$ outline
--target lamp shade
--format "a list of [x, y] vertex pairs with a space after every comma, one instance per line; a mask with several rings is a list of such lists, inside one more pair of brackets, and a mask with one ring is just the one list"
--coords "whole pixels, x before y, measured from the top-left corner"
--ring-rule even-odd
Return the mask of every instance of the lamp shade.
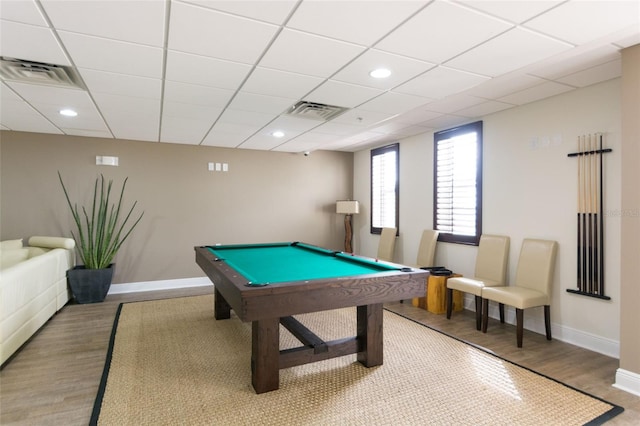
[[336, 213], [341, 214], [359, 214], [359, 201], [349, 200], [347, 201], [337, 201], [336, 206]]

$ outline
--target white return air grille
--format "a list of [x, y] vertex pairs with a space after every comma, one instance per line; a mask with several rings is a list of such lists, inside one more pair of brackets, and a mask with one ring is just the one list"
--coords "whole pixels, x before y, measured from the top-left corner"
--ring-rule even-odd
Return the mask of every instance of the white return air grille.
[[300, 101], [291, 107], [287, 113], [289, 115], [323, 121], [328, 121], [348, 110], [347, 108], [316, 103], [305, 101]]
[[3, 80], [33, 84], [39, 84], [67, 88], [78, 88], [86, 91], [78, 74], [74, 71], [72, 67], [36, 62], [6, 57], [0, 57], [0, 75]]

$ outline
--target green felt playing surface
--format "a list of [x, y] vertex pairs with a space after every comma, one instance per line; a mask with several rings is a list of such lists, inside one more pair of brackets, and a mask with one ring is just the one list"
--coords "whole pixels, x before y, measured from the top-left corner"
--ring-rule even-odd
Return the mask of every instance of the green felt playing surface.
[[331, 251], [301, 243], [277, 243], [271, 244], [212, 246], [208, 248], [215, 256], [225, 262], [245, 277], [253, 285], [262, 285], [283, 282], [354, 276], [373, 273], [398, 270], [398, 266], [356, 257], [343, 253], [335, 253]]

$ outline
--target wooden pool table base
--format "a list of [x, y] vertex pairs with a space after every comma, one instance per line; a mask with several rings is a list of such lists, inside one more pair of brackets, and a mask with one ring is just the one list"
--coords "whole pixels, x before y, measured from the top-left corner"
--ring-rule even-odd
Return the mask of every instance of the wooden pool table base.
[[[252, 385], [257, 394], [279, 389], [279, 370], [292, 367], [357, 353], [357, 360], [366, 367], [373, 367], [383, 364], [383, 304], [357, 306], [357, 336], [325, 342], [293, 317], [271, 318], [252, 321], [252, 346], [251, 361]], [[303, 344], [299, 347], [280, 350], [279, 343], [280, 323], [286, 328]], [[231, 308], [220, 293], [216, 290], [215, 299], [215, 320], [229, 319]]]

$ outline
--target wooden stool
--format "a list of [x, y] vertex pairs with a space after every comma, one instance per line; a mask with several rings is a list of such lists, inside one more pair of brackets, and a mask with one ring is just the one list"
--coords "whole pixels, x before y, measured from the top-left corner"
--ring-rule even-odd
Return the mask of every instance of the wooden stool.
[[[457, 274], [453, 274], [448, 276], [438, 276], [430, 275], [426, 281], [425, 297], [413, 298], [412, 301], [412, 305], [421, 308], [425, 309], [432, 313], [439, 314], [446, 313], [446, 282], [449, 277], [460, 277], [463, 275]], [[453, 311], [461, 311], [464, 306], [464, 299], [463, 292], [455, 290], [453, 292]]]

